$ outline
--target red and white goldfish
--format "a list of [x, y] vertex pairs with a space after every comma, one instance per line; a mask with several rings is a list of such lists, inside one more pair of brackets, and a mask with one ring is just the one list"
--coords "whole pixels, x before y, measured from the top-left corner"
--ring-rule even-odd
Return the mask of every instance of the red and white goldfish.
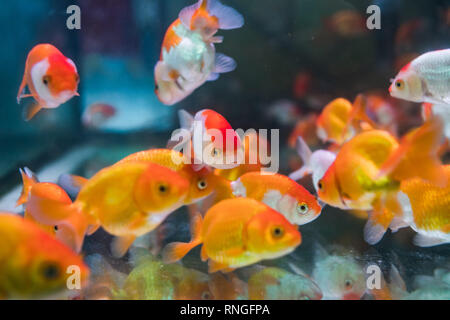
[[102, 125], [106, 121], [111, 118], [116, 114], [116, 108], [112, 105], [101, 103], [96, 103], [89, 106], [84, 112], [82, 116], [82, 122], [85, 127], [92, 128], [96, 128]]
[[438, 119], [434, 118], [418, 128], [413, 130], [403, 137], [400, 142], [386, 131], [378, 130], [365, 131], [343, 145], [335, 160], [318, 183], [318, 195], [320, 199], [330, 205], [343, 209], [372, 210], [364, 231], [365, 240], [371, 244], [377, 243], [397, 216], [403, 212], [396, 197], [402, 181], [417, 177], [441, 186], [445, 186], [447, 179], [437, 153], [442, 136], [442, 122]]
[[229, 272], [237, 268], [244, 267], [265, 259], [274, 259], [290, 253], [301, 243], [301, 234], [284, 216], [264, 204], [253, 199], [245, 198], [236, 198], [222, 201], [210, 208], [203, 219], [200, 214], [196, 215], [192, 222], [192, 239], [190, 243], [171, 243], [163, 250], [163, 257], [166, 262], [174, 262], [179, 260], [195, 247], [202, 244], [201, 257], [203, 261], [209, 260], [209, 272], [213, 273], [217, 271]]
[[[31, 107], [25, 110], [24, 115], [26, 120], [30, 120], [38, 112], [43, 108], [56, 108], [73, 97], [79, 95], [77, 91], [79, 81], [79, 77], [75, 63], [70, 59], [64, 56], [57, 48], [50, 44], [38, 44], [30, 52], [27, 57], [23, 79], [18, 92], [17, 99], [18, 104], [22, 98], [33, 97], [37, 103], [31, 105]], [[24, 90], [27, 86], [30, 93], [26, 94]]]
[[167, 105], [172, 105], [182, 100], [188, 96], [206, 81], [212, 81], [217, 79], [220, 73], [232, 72], [236, 67], [236, 62], [231, 58], [223, 54], [216, 54], [214, 44], [222, 42], [222, 37], [214, 36], [219, 29], [228, 30], [243, 27], [244, 21], [243, 16], [230, 7], [224, 5], [218, 0], [199, 0], [197, 3], [181, 10], [179, 17], [168, 29], [163, 41], [160, 60], [155, 67], [155, 91], [160, 101]]
[[414, 230], [418, 233], [414, 239], [414, 244], [425, 247], [432, 246], [450, 242], [450, 165], [446, 165], [442, 167], [447, 181], [447, 187], [440, 187], [419, 178], [409, 179], [402, 182], [400, 188], [401, 191], [398, 197], [403, 210], [403, 214], [401, 218], [405, 224], [409, 225]]
[[450, 104], [450, 49], [444, 49], [442, 50], [432, 51], [421, 55], [402, 68], [393, 80], [389, 90], [392, 97], [415, 102], [427, 102], [439, 104]]
[[355, 121], [364, 121], [374, 128], [375, 124], [366, 114], [366, 103], [367, 105], [366, 97], [362, 95], [358, 95], [353, 104], [345, 98], [339, 98], [335, 99], [325, 106], [317, 120], [317, 136], [324, 142], [332, 142], [340, 145], [354, 136], [357, 132], [357, 128], [354, 124]]
[[39, 223], [47, 225], [57, 225], [56, 237], [80, 252], [85, 235], [93, 234], [100, 226], [111, 234], [117, 236], [112, 246], [114, 256], [121, 256], [125, 254], [129, 247], [136, 238], [153, 230], [172, 212], [184, 204], [184, 200], [189, 192], [189, 181], [173, 170], [159, 165], [142, 161], [129, 161], [106, 168], [100, 171], [85, 183], [73, 203], [67, 195], [63, 200], [55, 198], [54, 193], [66, 193], [58, 186], [51, 183], [35, 183], [29, 189], [24, 209]]
[[84, 288], [89, 278], [89, 270], [81, 258], [68, 247], [43, 230], [35, 224], [17, 215], [0, 212], [0, 240], [2, 244], [0, 248], [0, 299], [30, 299], [43, 298], [67, 290], [67, 281], [71, 274], [69, 267], [78, 267], [80, 271], [80, 285]]
[[298, 225], [303, 225], [316, 219], [320, 214], [322, 209], [315, 197], [299, 184], [286, 176], [279, 174], [266, 174], [259, 172], [250, 172], [243, 175], [231, 183], [234, 196], [251, 198], [262, 202], [284, 215], [287, 220], [293, 224]]
[[179, 110], [179, 115], [181, 128], [189, 132], [189, 140], [184, 146], [192, 147], [192, 151], [188, 149], [188, 153], [193, 153], [193, 163], [198, 169], [204, 165], [208, 165], [220, 169], [230, 169], [238, 166], [243, 159], [239, 160], [243, 155], [242, 145], [240, 137], [225, 118], [220, 114], [210, 109], [205, 109], [196, 113], [194, 118], [189, 113], [184, 110]]

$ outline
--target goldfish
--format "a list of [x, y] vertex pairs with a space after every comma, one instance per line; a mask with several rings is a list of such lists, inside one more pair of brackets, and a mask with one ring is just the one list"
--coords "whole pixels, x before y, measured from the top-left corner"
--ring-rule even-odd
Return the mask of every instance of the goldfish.
[[312, 277], [322, 291], [324, 300], [359, 300], [364, 294], [366, 290], [366, 282], [363, 267], [356, 259], [354, 255], [350, 252], [345, 251], [340, 248], [336, 248], [333, 252], [329, 253], [324, 248], [317, 244], [316, 247]]
[[172, 23], [165, 35], [162, 46], [160, 58], [155, 67], [155, 92], [161, 102], [167, 105], [172, 105], [184, 99], [207, 81], [216, 81], [220, 74], [233, 71], [236, 67], [236, 62], [231, 58], [223, 54], [216, 53], [214, 44], [222, 42], [223, 38], [215, 35], [219, 29], [228, 30], [242, 27], [244, 23], [244, 17], [232, 8], [224, 5], [218, 0], [199, 0], [196, 4], [186, 7], [179, 14], [179, 18]]
[[439, 104], [450, 104], [450, 49], [444, 49], [442, 50], [431, 51], [421, 55], [403, 67], [393, 80], [389, 90], [392, 97], [415, 102], [427, 102]]
[[442, 167], [447, 181], [447, 186], [443, 188], [418, 178], [409, 179], [402, 182], [400, 186], [399, 201], [402, 206], [403, 212], [401, 219], [415, 231], [418, 233], [414, 239], [414, 244], [426, 247], [446, 243], [450, 243], [450, 182], [450, 165], [446, 165]]
[[[211, 109], [205, 109], [196, 113], [195, 118], [183, 109], [178, 112], [180, 120], [181, 128], [188, 131], [190, 140], [186, 141], [194, 154], [194, 165], [200, 164], [197, 168], [204, 164], [209, 165], [215, 168], [224, 169], [230, 169], [239, 165], [237, 153], [241, 150], [242, 146], [241, 140], [239, 136], [229, 123], [223, 116]], [[186, 143], [181, 144], [186, 146]]]
[[314, 146], [319, 144], [319, 140], [316, 133], [317, 131], [316, 124], [317, 120], [317, 116], [315, 113], [311, 113], [302, 119], [298, 121], [288, 138], [288, 146], [295, 149], [297, 138], [300, 137], [306, 141], [309, 146]]
[[84, 184], [74, 202], [66, 195], [64, 201], [56, 200], [53, 192], [66, 193], [58, 185], [50, 183], [36, 183], [29, 190], [25, 205], [26, 210], [40, 223], [48, 225], [57, 225], [56, 237], [80, 252], [85, 235], [89, 235], [96, 231], [100, 226], [106, 231], [116, 237], [112, 244], [112, 251], [115, 256], [123, 256], [136, 238], [153, 230], [172, 212], [182, 206], [189, 190], [189, 182], [175, 171], [159, 165], [142, 161], [131, 161], [102, 169]]
[[235, 198], [222, 201], [208, 209], [203, 220], [200, 214], [196, 214], [192, 220], [192, 240], [188, 243], [175, 242], [167, 245], [163, 251], [163, 261], [168, 262], [174, 262], [180, 260], [192, 249], [202, 243], [201, 256], [202, 261], [209, 259], [209, 272], [213, 273], [218, 271], [229, 272], [237, 268], [247, 266], [265, 259], [274, 259], [290, 253], [301, 243], [301, 234], [285, 217], [266, 205], [253, 199], [245, 198]]
[[81, 258], [68, 247], [43, 230], [32, 222], [17, 215], [1, 212], [0, 217], [0, 240], [2, 244], [0, 251], [0, 298], [7, 299], [36, 299], [58, 294], [66, 290], [72, 266], [78, 267], [80, 271], [80, 283], [83, 288], [89, 279], [89, 270]]
[[114, 116], [117, 112], [115, 107], [111, 105], [102, 103], [96, 103], [89, 106], [84, 112], [82, 116], [82, 122], [85, 127], [98, 127], [102, 125], [106, 121]]
[[336, 154], [330, 151], [321, 149], [312, 152], [309, 148], [305, 141], [300, 137], [298, 136], [296, 146], [297, 152], [301, 158], [303, 162], [303, 166], [299, 169], [289, 174], [289, 178], [295, 181], [300, 179], [307, 175], [312, 174], [313, 185], [316, 191], [319, 191], [318, 183], [328, 169], [335, 160], [336, 158]]
[[328, 18], [326, 19], [325, 24], [329, 30], [343, 37], [348, 37], [350, 38], [358, 36], [367, 32], [366, 21], [363, 15], [355, 10], [346, 9], [344, 10], [340, 10], [336, 12]]
[[140, 248], [134, 248], [132, 251], [133, 255], [132, 262], [134, 267], [130, 273], [126, 278], [122, 286], [117, 293], [115, 299], [148, 300], [210, 300], [215, 298], [210, 288], [210, 277], [206, 274], [196, 270], [187, 268], [179, 264], [165, 264], [150, 254], [147, 250]]
[[194, 166], [190, 164], [190, 160], [181, 153], [174, 150], [166, 149], [150, 149], [132, 154], [119, 161], [117, 164], [122, 164], [126, 162], [139, 161], [143, 161], [160, 165], [175, 171], [189, 181], [189, 190], [184, 202], [187, 205], [194, 203], [206, 198], [213, 193], [216, 185], [216, 178], [213, 171], [206, 167], [199, 170], [195, 170]]
[[273, 209], [283, 214], [290, 223], [297, 225], [302, 225], [310, 222], [316, 219], [321, 214], [321, 207], [318, 203], [316, 198], [311, 194], [302, 186], [286, 176], [279, 174], [266, 174], [258, 172], [250, 172], [243, 175], [235, 181], [231, 182], [233, 194], [238, 197], [246, 197], [261, 201]]
[[279, 268], [273, 267], [266, 267], [252, 274], [248, 281], [249, 300], [320, 300], [322, 297], [322, 292], [315, 282], [307, 276], [303, 274], [295, 274]]
[[[29, 53], [26, 61], [24, 75], [17, 96], [17, 101], [19, 104], [22, 98], [33, 97], [37, 103], [31, 104], [29, 108], [24, 110], [24, 116], [27, 121], [31, 119], [43, 108], [55, 108], [71, 99], [74, 96], [79, 96], [77, 90], [79, 81], [79, 77], [75, 63], [70, 59], [64, 56], [57, 48], [50, 44], [37, 44]], [[27, 86], [30, 93], [24, 93]]]
[[399, 141], [388, 132], [381, 130], [370, 130], [361, 133], [343, 145], [335, 160], [318, 183], [318, 195], [320, 199], [328, 204], [343, 209], [372, 210], [364, 230], [364, 239], [371, 244], [377, 243], [383, 236], [387, 229], [403, 211], [396, 197], [402, 181], [417, 177], [444, 187], [446, 183], [446, 177], [437, 153], [442, 135], [442, 122], [436, 117], [421, 126], [409, 132]]
[[363, 121], [375, 127], [374, 122], [365, 114], [366, 103], [366, 99], [363, 95], [359, 95], [353, 104], [345, 98], [337, 98], [325, 106], [317, 120], [317, 136], [324, 142], [328, 142], [328, 141], [336, 143], [340, 145], [351, 138], [356, 134], [356, 129], [353, 122], [357, 120]]

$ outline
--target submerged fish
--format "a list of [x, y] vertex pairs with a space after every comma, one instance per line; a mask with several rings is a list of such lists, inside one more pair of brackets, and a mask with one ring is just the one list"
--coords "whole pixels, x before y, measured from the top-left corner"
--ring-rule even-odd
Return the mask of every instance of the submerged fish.
[[153, 230], [172, 212], [184, 204], [184, 200], [189, 190], [189, 182], [175, 171], [159, 165], [141, 161], [130, 161], [103, 169], [95, 175], [83, 186], [73, 204], [66, 194], [66, 201], [55, 200], [55, 196], [51, 192], [64, 192], [57, 184], [43, 183], [37, 183], [30, 188], [25, 206], [27, 210], [39, 223], [58, 226], [56, 236], [64, 242], [71, 245], [76, 251], [80, 251], [86, 234], [91, 234], [101, 226], [109, 233], [118, 237], [113, 243], [112, 248], [114, 256], [121, 256], [125, 254], [130, 246], [136, 238]]
[[444, 134], [447, 139], [450, 139], [450, 110], [449, 105], [445, 104], [439, 104], [423, 103], [422, 106], [422, 118], [426, 121], [433, 117], [439, 117], [442, 121], [444, 125]]
[[228, 30], [242, 27], [244, 23], [243, 17], [232, 8], [224, 5], [218, 0], [200, 0], [195, 4], [185, 8], [180, 12], [179, 17], [168, 29], [163, 41], [160, 59], [155, 67], [155, 80], [156, 86], [155, 91], [161, 102], [167, 105], [172, 105], [184, 99], [207, 80], [213, 81], [217, 79], [220, 73], [232, 72], [236, 67], [236, 63], [232, 58], [215, 52], [214, 43], [221, 43], [223, 38], [214, 36], [219, 29]]
[[102, 103], [96, 103], [89, 106], [84, 112], [82, 116], [82, 122], [85, 127], [96, 128], [100, 126], [109, 119], [113, 117], [116, 113], [116, 108], [111, 105]]
[[72, 275], [70, 267], [78, 267], [80, 272], [80, 285], [84, 287], [89, 277], [89, 270], [80, 257], [62, 243], [33, 223], [17, 215], [1, 212], [0, 217], [0, 266], [0, 299], [10, 299], [41, 298], [67, 290], [69, 277]]
[[193, 159], [194, 165], [200, 165], [205, 164], [220, 169], [230, 169], [239, 165], [243, 159], [239, 161], [238, 154], [242, 147], [240, 137], [231, 126], [227, 120], [220, 114], [210, 109], [205, 109], [196, 113], [194, 117], [184, 110], [178, 112], [182, 129], [187, 130], [190, 134], [187, 142], [187, 146], [192, 148], [191, 153], [193, 152]]
[[296, 227], [289, 223], [284, 216], [264, 204], [253, 199], [245, 198], [235, 198], [221, 201], [207, 211], [204, 220], [198, 213], [192, 221], [192, 239], [190, 243], [172, 243], [165, 248], [163, 254], [164, 260], [168, 262], [175, 262], [184, 257], [190, 250], [198, 245], [202, 244], [201, 257], [203, 261], [209, 260], [209, 272], [213, 273], [220, 270], [224, 272], [228, 272], [234, 269], [250, 265], [264, 259], [274, 259], [290, 253], [301, 243], [301, 236]]
[[251, 172], [243, 175], [235, 181], [231, 182], [231, 186], [233, 191], [234, 196], [251, 198], [262, 202], [284, 215], [289, 222], [296, 225], [302, 225], [310, 222], [316, 219], [320, 214], [322, 208], [318, 203], [316, 198], [311, 194], [301, 185], [286, 176], [279, 174], [266, 174], [258, 172]]
[[335, 99], [325, 106], [317, 120], [317, 136], [324, 142], [333, 142], [340, 145], [354, 136], [357, 129], [354, 124], [355, 121], [362, 121], [366, 122], [373, 127], [375, 127], [374, 123], [366, 114], [366, 106], [367, 102], [365, 96], [359, 95], [353, 104], [345, 98], [339, 98]]
[[[56, 108], [60, 105], [66, 102], [74, 96], [78, 96], [77, 90], [79, 81], [79, 77], [76, 66], [72, 60], [66, 57], [55, 47], [49, 44], [38, 44], [30, 52], [27, 57], [23, 79], [18, 92], [17, 98], [18, 104], [22, 98], [33, 97], [37, 103], [33, 104], [28, 109], [24, 110], [24, 116], [27, 121], [34, 117], [42, 108]], [[28, 87], [30, 93], [26, 94], [24, 89]]]
[[439, 104], [450, 104], [450, 49], [444, 49], [442, 50], [432, 51], [421, 55], [402, 68], [393, 81], [389, 89], [391, 96], [402, 99], [415, 102], [427, 102]]
[[446, 243], [450, 243], [450, 165], [446, 165], [442, 167], [447, 181], [447, 187], [441, 187], [434, 185], [419, 178], [415, 178], [402, 181], [400, 188], [399, 201], [402, 206], [403, 212], [401, 219], [414, 230], [418, 233], [414, 239], [414, 244], [426, 247]]
[[371, 244], [377, 243], [382, 237], [397, 215], [401, 215], [402, 209], [397, 199], [397, 195], [402, 181], [416, 177], [421, 178], [441, 186], [445, 186], [447, 180], [437, 153], [442, 135], [442, 124], [440, 120], [433, 119], [404, 136], [400, 142], [386, 131], [378, 130], [372, 130], [361, 133], [344, 145], [322, 179], [318, 183], [318, 195], [320, 199], [330, 205], [343, 209], [372, 210], [364, 231], [365, 240]]
[[358, 300], [363, 296], [366, 290], [366, 284], [365, 275], [363, 267], [356, 259], [354, 255], [350, 252], [340, 252], [340, 249], [332, 253], [328, 253], [321, 245], [316, 245], [313, 273], [312, 277], [322, 291], [323, 295], [323, 299], [330, 300]]
[[252, 274], [248, 281], [249, 298], [252, 300], [320, 300], [322, 297], [322, 293], [320, 289], [314, 281], [306, 275], [294, 274], [283, 269], [272, 267], [264, 267], [264, 268]]

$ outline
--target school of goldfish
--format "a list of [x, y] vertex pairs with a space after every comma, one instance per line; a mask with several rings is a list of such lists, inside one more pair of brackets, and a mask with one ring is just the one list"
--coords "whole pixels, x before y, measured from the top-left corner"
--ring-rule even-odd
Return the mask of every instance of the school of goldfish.
[[[265, 171], [260, 150], [269, 148], [269, 141], [255, 133], [239, 135], [225, 117], [212, 109], [203, 109], [192, 115], [183, 110], [179, 111], [181, 137], [189, 137], [178, 143], [169, 142], [166, 148], [144, 150], [130, 155], [88, 178], [61, 173], [60, 183], [43, 182], [28, 168], [20, 169], [24, 187], [16, 205], [23, 205], [24, 217], [0, 212], [0, 298], [29, 298], [49, 296], [84, 299], [361, 299], [365, 294], [375, 299], [412, 299], [419, 297], [450, 298], [449, 270], [436, 270], [434, 277], [421, 276], [415, 291], [408, 293], [396, 267], [392, 265], [389, 285], [383, 278], [383, 290], [367, 290], [363, 264], [354, 253], [339, 249], [331, 253], [319, 245], [315, 246], [315, 259], [309, 276], [297, 264], [289, 263], [290, 271], [277, 265], [265, 266], [268, 260], [274, 261], [299, 250], [306, 237], [300, 233], [304, 226], [318, 219], [326, 206], [335, 207], [367, 220], [361, 233], [367, 243], [374, 246], [390, 231], [408, 227], [416, 232], [413, 244], [423, 247], [450, 244], [450, 165], [443, 162], [448, 146], [450, 119], [450, 49], [425, 53], [404, 66], [392, 81], [388, 91], [393, 98], [422, 103], [423, 124], [399, 136], [392, 104], [381, 95], [361, 94], [352, 102], [340, 96], [332, 100], [315, 117], [301, 118], [289, 141], [295, 147], [303, 165], [289, 175]], [[155, 67], [155, 93], [163, 104], [172, 105], [184, 99], [207, 81], [217, 80], [221, 73], [233, 71], [238, 65], [233, 59], [215, 51], [215, 45], [223, 42], [223, 37], [215, 35], [219, 30], [238, 29], [244, 25], [244, 16], [217, 0], [202, 0], [182, 10], [167, 31], [163, 41], [160, 58]], [[17, 99], [32, 97], [36, 102], [24, 111], [28, 121], [43, 108], [56, 108], [78, 94], [77, 90], [79, 79], [75, 63], [50, 44], [39, 44], [29, 52]], [[154, 254], [136, 244], [138, 239], [154, 233], [172, 213], [186, 205], [189, 211], [191, 238], [189, 242], [172, 242]], [[128, 273], [117, 270], [101, 255], [82, 257], [84, 240], [101, 229], [114, 237], [110, 248], [113, 259], [123, 257], [130, 251], [132, 270]], [[113, 107], [97, 103], [84, 114], [84, 125], [91, 126], [115, 113]], [[71, 274], [67, 271], [70, 266], [78, 266], [81, 287], [72, 297], [65, 294]], [[201, 271], [179, 263], [195, 255], [208, 266]], [[295, 182], [311, 174], [314, 192]], [[306, 141], [313, 141], [324, 146], [313, 151]], [[329, 23], [334, 24], [345, 18], [336, 16]], [[347, 23], [359, 25], [360, 21], [355, 18]], [[433, 291], [432, 283], [439, 283], [439, 288]]]

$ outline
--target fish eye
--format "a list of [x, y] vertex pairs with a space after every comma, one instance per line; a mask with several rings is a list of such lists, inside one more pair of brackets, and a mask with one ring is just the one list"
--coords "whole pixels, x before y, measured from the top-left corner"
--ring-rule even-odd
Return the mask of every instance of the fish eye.
[[401, 90], [404, 88], [404, 81], [402, 80], [397, 80], [395, 83], [396, 88], [397, 88]]
[[166, 184], [161, 183], [161, 184], [158, 185], [158, 189], [159, 193], [164, 194], [168, 192], [169, 188]]
[[49, 281], [54, 280], [59, 278], [62, 272], [61, 273], [61, 268], [56, 263], [52, 262], [44, 262], [40, 267], [40, 273], [43, 277], [45, 279]]
[[198, 179], [197, 185], [198, 189], [203, 190], [207, 188], [207, 183], [204, 179], [200, 179], [199, 181]]
[[215, 148], [213, 148], [212, 153], [213, 156], [218, 156], [220, 153], [219, 149]]
[[323, 184], [321, 180], [318, 182], [318, 186], [319, 190], [323, 191]]
[[211, 300], [212, 298], [212, 296], [210, 292], [206, 291], [202, 293], [201, 298], [203, 300]]
[[276, 239], [278, 239], [282, 237], [283, 237], [284, 233], [284, 228], [280, 226], [275, 226], [271, 231], [272, 237]]
[[351, 288], [353, 284], [352, 280], [347, 279], [345, 282], [345, 286], [348, 290], [349, 289]]
[[55, 224], [54, 229], [55, 232], [58, 231], [58, 226], [56, 225]]
[[46, 86], [50, 83], [51, 77], [47, 75], [45, 75], [42, 79], [43, 82]]
[[301, 203], [297, 205], [297, 212], [301, 214], [306, 214], [308, 212], [308, 208], [309, 209], [307, 204], [305, 203]]

